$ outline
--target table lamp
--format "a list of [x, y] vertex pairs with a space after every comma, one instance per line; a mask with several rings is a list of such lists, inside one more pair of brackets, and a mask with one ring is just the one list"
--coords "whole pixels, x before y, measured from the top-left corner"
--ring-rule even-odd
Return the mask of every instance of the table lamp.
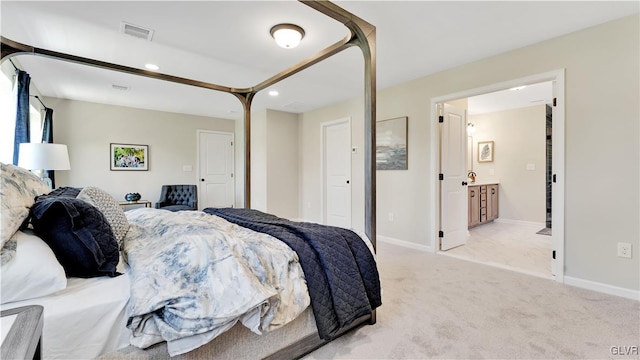
[[19, 146], [19, 157], [18, 166], [30, 170], [41, 170], [40, 178], [52, 188], [52, 183], [50, 178], [46, 175], [45, 170], [70, 170], [70, 165], [67, 146], [63, 144], [45, 143], [21, 143]]

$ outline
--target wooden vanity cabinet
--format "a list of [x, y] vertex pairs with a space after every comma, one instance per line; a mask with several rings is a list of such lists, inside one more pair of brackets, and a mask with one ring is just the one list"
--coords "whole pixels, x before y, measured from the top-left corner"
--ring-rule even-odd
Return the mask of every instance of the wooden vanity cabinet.
[[498, 184], [491, 184], [487, 185], [472, 185], [468, 187], [468, 198], [469, 202], [468, 207], [468, 227], [472, 227], [492, 221], [499, 217], [498, 196]]
[[468, 191], [469, 195], [468, 196], [469, 201], [468, 212], [468, 227], [472, 227], [480, 224], [480, 186], [469, 186]]

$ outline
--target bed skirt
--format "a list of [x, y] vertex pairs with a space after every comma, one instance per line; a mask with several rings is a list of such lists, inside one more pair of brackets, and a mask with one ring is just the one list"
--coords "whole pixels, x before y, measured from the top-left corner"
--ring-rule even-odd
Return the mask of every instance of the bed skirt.
[[[170, 358], [175, 359], [259, 359], [268, 357], [281, 349], [288, 347], [309, 336], [318, 335], [312, 310], [309, 306], [300, 316], [285, 326], [262, 335], [255, 334], [239, 323], [209, 343], [193, 351]], [[144, 350], [131, 346], [103, 355], [98, 359], [105, 360], [129, 359], [150, 360], [169, 359], [166, 343], [161, 343]]]

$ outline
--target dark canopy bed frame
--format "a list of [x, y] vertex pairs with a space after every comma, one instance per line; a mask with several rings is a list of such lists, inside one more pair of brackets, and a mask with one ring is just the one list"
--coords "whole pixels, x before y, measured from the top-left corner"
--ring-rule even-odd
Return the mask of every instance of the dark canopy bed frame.
[[[37, 55], [125, 73], [229, 93], [235, 96], [242, 103], [244, 111], [245, 163], [245, 179], [244, 208], [251, 208], [251, 155], [250, 151], [251, 117], [251, 107], [252, 101], [257, 93], [342, 51], [353, 46], [360, 48], [363, 54], [365, 74], [364, 103], [365, 161], [365, 233], [371, 241], [375, 250], [376, 242], [376, 172], [374, 158], [375, 151], [376, 87], [376, 30], [374, 26], [351, 13], [328, 1], [319, 1], [299, 0], [299, 2], [341, 23], [349, 30], [350, 34], [343, 39], [293, 66], [249, 88], [236, 88], [129, 67], [102, 61], [34, 47], [1, 37], [1, 62], [18, 55]], [[308, 353], [328, 342], [316, 336], [307, 336], [272, 354], [269, 358], [296, 358]], [[361, 325], [376, 323], [375, 311], [370, 315], [355, 320], [352, 325], [343, 330], [341, 334]], [[149, 358], [156, 358], [154, 354]]]

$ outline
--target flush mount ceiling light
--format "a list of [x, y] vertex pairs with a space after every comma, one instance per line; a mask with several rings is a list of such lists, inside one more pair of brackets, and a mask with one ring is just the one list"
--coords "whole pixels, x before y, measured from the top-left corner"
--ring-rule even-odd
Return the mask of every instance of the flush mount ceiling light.
[[292, 24], [279, 24], [272, 27], [270, 32], [272, 36], [278, 45], [284, 48], [294, 48], [298, 45], [305, 34], [304, 30], [300, 27], [296, 25]]

